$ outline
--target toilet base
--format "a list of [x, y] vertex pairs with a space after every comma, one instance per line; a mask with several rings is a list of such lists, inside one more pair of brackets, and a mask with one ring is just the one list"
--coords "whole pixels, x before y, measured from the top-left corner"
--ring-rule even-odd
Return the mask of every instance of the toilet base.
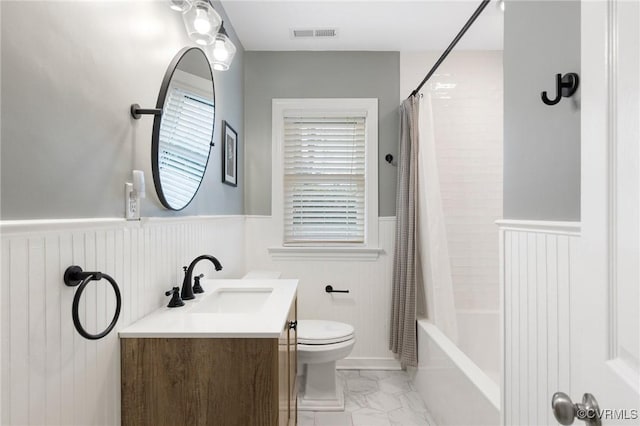
[[306, 398], [302, 392], [299, 392], [297, 404], [298, 411], [328, 411], [335, 412], [344, 411], [345, 407], [343, 388], [341, 384], [337, 384], [336, 393], [336, 398], [330, 399], [312, 399]]
[[341, 382], [336, 378], [335, 362], [331, 362], [318, 364], [306, 364], [304, 367], [304, 382], [302, 390], [298, 396], [298, 410], [303, 411], [344, 411], [345, 406], [344, 399], [344, 394]]

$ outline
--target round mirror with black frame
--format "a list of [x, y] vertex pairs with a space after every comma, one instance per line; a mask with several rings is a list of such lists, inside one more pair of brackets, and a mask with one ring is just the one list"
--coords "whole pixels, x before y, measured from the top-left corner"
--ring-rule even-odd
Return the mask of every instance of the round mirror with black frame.
[[152, 140], [152, 167], [155, 189], [160, 201], [165, 208], [173, 210], [182, 210], [192, 201], [200, 186], [207, 166], [213, 141], [215, 117], [215, 93], [213, 75], [208, 59], [200, 47], [183, 48], [174, 58], [169, 66], [163, 79], [156, 106], [163, 111], [154, 117]]

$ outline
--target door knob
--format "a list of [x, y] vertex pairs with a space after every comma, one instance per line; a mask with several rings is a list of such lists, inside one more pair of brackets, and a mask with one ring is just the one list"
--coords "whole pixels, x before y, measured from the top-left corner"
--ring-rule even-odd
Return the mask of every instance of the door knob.
[[598, 404], [594, 396], [588, 393], [583, 394], [582, 403], [573, 403], [568, 395], [562, 392], [556, 392], [552, 398], [552, 408], [554, 416], [559, 423], [563, 425], [570, 425], [574, 422], [574, 418], [584, 421], [587, 426], [601, 426], [600, 411]]

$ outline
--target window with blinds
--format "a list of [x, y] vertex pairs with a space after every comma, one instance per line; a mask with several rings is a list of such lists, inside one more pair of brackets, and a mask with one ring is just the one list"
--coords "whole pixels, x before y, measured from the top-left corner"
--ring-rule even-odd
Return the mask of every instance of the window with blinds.
[[365, 219], [366, 169], [365, 165], [366, 143], [365, 117], [285, 117], [284, 122], [283, 160], [284, 178], [283, 198], [284, 206], [284, 244], [291, 245], [309, 243], [365, 243]]
[[173, 206], [182, 206], [189, 202], [199, 187], [208, 160], [213, 129], [214, 105], [212, 99], [201, 94], [185, 85], [172, 83], [164, 106], [159, 135], [158, 161], [160, 172], [160, 177], [164, 195], [168, 203]]

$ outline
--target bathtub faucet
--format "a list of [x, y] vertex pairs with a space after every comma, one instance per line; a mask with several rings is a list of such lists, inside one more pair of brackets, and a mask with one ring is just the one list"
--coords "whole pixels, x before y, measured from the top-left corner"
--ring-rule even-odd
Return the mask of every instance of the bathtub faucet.
[[214, 256], [208, 255], [202, 255], [195, 258], [188, 267], [183, 267], [185, 274], [182, 286], [181, 295], [181, 299], [186, 300], [190, 300], [195, 298], [192, 285], [192, 278], [193, 270], [196, 264], [201, 260], [208, 260], [212, 262], [214, 266], [216, 271], [222, 270], [222, 266], [218, 260]]

